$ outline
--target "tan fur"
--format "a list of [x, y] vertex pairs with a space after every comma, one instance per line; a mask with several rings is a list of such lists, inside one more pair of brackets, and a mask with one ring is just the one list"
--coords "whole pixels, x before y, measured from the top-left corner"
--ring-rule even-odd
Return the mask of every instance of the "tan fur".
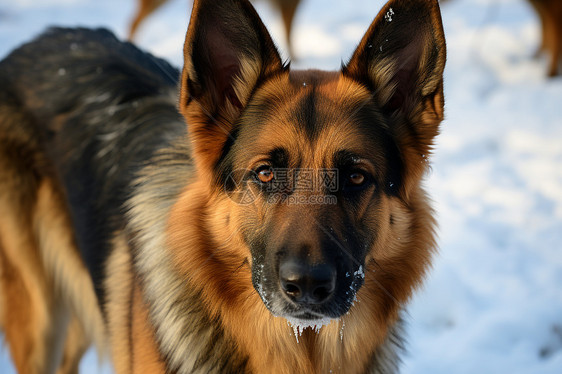
[[105, 352], [105, 328], [91, 279], [78, 251], [74, 238], [73, 230], [67, 210], [63, 210], [64, 203], [59, 193], [47, 180], [39, 189], [39, 196], [35, 214], [38, 230], [37, 239], [41, 244], [41, 254], [46, 268], [55, 283], [53, 288], [66, 297], [65, 302], [73, 312], [76, 317], [78, 315], [88, 341], [94, 342], [102, 357]]
[[[57, 296], [50, 287], [53, 283], [52, 276], [45, 271], [40, 251], [36, 243], [35, 223], [30, 209], [33, 203], [23, 200], [27, 198], [35, 199], [33, 195], [25, 196], [25, 190], [15, 186], [10, 190], [3, 188], [3, 193], [0, 197], [0, 205], [3, 215], [0, 221], [0, 249], [2, 253], [2, 289], [6, 303], [3, 309], [6, 338], [14, 359], [14, 363], [19, 372], [26, 373], [53, 372], [56, 367], [57, 357], [62, 346], [62, 338], [56, 329], [61, 327], [51, 323], [58, 318], [64, 319], [63, 312], [56, 307]], [[18, 176], [10, 175], [11, 165], [1, 165], [3, 169], [4, 185], [17, 181]], [[54, 336], [55, 344], [47, 344]]]
[[[246, 105], [251, 94], [251, 88], [254, 87], [260, 76], [263, 63], [257, 55], [254, 59], [248, 59], [241, 56], [240, 63], [241, 67], [240, 72], [235, 79], [234, 87], [234, 91], [242, 106]], [[226, 118], [231, 121], [234, 120], [238, 116], [239, 112], [233, 108], [229, 108], [229, 113]], [[231, 102], [226, 104], [232, 107]]]
[[399, 63], [393, 59], [385, 58], [370, 66], [369, 69], [369, 74], [373, 79], [375, 87], [379, 88], [375, 92], [377, 99], [386, 104], [391, 98], [395, 91], [395, 85], [391, 81], [392, 75]]
[[148, 311], [144, 303], [138, 283], [134, 287], [132, 309], [132, 329], [130, 337], [131, 341], [134, 342], [133, 346], [132, 357], [134, 358], [131, 372], [136, 373], [152, 373], [156, 374], [160, 373], [165, 374], [166, 368], [160, 356], [157, 345], [155, 341], [154, 333], [152, 325], [149, 319]]
[[271, 0], [278, 8], [280, 10], [285, 30], [285, 36], [288, 46], [289, 50], [289, 54], [293, 59], [296, 56], [291, 38], [292, 32], [293, 21], [296, 14], [297, 9], [300, 3], [300, 0]]
[[550, 59], [547, 72], [548, 76], [552, 77], [559, 74], [559, 67], [562, 62], [562, 2], [558, 0], [529, 0], [530, 3], [534, 8], [539, 16], [541, 24], [541, 35], [542, 39], [540, 51], [544, 51], [550, 54]]
[[[36, 240], [36, 225], [32, 212], [37, 200], [36, 186], [38, 182], [35, 176], [27, 170], [24, 162], [12, 163], [10, 159], [15, 149], [5, 145], [0, 150], [0, 210], [2, 214], [0, 221], [0, 252], [1, 284], [4, 302], [2, 308], [5, 336], [17, 369], [22, 373], [37, 373], [43, 370], [55, 371], [56, 357], [50, 357], [57, 352], [56, 343], [47, 347], [46, 343], [54, 333], [51, 318], [55, 319], [55, 295], [51, 288], [53, 279], [45, 272], [39, 246]], [[3, 107], [0, 107], [0, 120], [16, 125], [26, 119], [17, 115], [4, 118]], [[54, 347], [54, 352], [48, 349]]]
[[108, 319], [108, 329], [111, 342], [112, 361], [116, 373], [165, 373], [165, 366], [160, 357], [156, 347], [152, 329], [147, 310], [141, 295], [139, 285], [132, 279], [131, 255], [123, 234], [116, 236], [113, 241], [114, 249], [109, 259], [107, 271], [115, 276], [108, 277], [106, 282], [107, 298], [106, 304]]
[[128, 40], [133, 40], [137, 32], [138, 28], [145, 18], [147, 17], [167, 1], [168, 0], [138, 0], [137, 5], [138, 9], [131, 23], [129, 33]]
[[[44, 325], [48, 317], [47, 312], [39, 309], [45, 304], [44, 300], [34, 300], [34, 296], [29, 290], [29, 285], [33, 288], [38, 279], [30, 277], [22, 278], [16, 264], [3, 253], [1, 253], [0, 264], [2, 268], [2, 290], [5, 300], [9, 301], [8, 306], [3, 311], [4, 331], [16, 369], [22, 373], [39, 373], [41, 368], [47, 364], [45, 345], [42, 339], [42, 332], [47, 329]], [[2, 244], [2, 250], [7, 244]]]
[[117, 373], [141, 372], [158, 373], [165, 373], [165, 367], [156, 348], [150, 321], [138, 284], [135, 284], [132, 278], [131, 257], [124, 237], [120, 235], [114, 239], [114, 251], [108, 261], [109, 265], [108, 272], [116, 275], [107, 279], [106, 287], [107, 291], [108, 330], [111, 340], [113, 364]]
[[[0, 210], [2, 214], [0, 221], [0, 287], [4, 302], [0, 305], [6, 340], [19, 373], [54, 373], [56, 369], [61, 374], [76, 372], [79, 360], [88, 345], [95, 340], [101, 348], [104, 334], [103, 324], [90, 278], [83, 264], [75, 244], [73, 233], [66, 208], [57, 185], [47, 176], [41, 175], [37, 170], [45, 170], [40, 154], [36, 152], [34, 138], [25, 133], [14, 130], [0, 135]], [[3, 117], [0, 107], [0, 121], [8, 127], [19, 122], [24, 129], [27, 119], [15, 112]], [[67, 334], [68, 319], [72, 319], [71, 327]], [[65, 339], [67, 344], [63, 351]]]
[[111, 353], [114, 367], [117, 373], [127, 373], [131, 372], [131, 334], [129, 321], [132, 319], [131, 313], [133, 278], [131, 264], [131, 255], [126, 240], [123, 235], [117, 235], [113, 240], [113, 246], [114, 250], [108, 260], [108, 265], [107, 272], [114, 275], [106, 279], [105, 288], [107, 291], [107, 299], [106, 304], [108, 320], [107, 323], [111, 347]]
[[[42, 372], [46, 367], [48, 372], [54, 372], [62, 353], [64, 363], [58, 373], [75, 373], [80, 358], [91, 341], [97, 338], [103, 340], [103, 325], [89, 276], [77, 254], [68, 223], [66, 213], [59, 210], [60, 202], [49, 182], [45, 181], [38, 190], [33, 216], [31, 222], [18, 222], [17, 215], [26, 210], [10, 208], [10, 201], [2, 201], [5, 213], [10, 213], [3, 217], [0, 230], [2, 241], [3, 256], [4, 292], [9, 305], [6, 309], [6, 337], [14, 356], [15, 365], [21, 373]], [[62, 352], [62, 345], [65, 338], [66, 325], [71, 312], [73, 317], [64, 352]], [[80, 293], [80, 303], [74, 303], [66, 296], [73, 293]], [[76, 319], [76, 313], [81, 313], [80, 323]], [[26, 231], [33, 227], [33, 232]], [[37, 248], [34, 243], [40, 243]]]
[[69, 324], [67, 334], [65, 341], [63, 354], [61, 362], [56, 374], [78, 374], [80, 361], [83, 355], [91, 343], [86, 336], [83, 326], [77, 317], [73, 315]]

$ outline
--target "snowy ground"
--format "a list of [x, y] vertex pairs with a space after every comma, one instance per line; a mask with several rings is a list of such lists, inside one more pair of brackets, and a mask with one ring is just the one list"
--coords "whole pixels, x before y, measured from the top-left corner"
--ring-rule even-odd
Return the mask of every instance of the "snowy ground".
[[[539, 41], [537, 18], [524, 0], [452, 0], [442, 6], [449, 55], [446, 76], [447, 117], [438, 140], [428, 187], [435, 201], [440, 223], [440, 254], [425, 287], [414, 299], [409, 309], [409, 351], [403, 366], [403, 373], [562, 373], [562, 79], [545, 80], [546, 59], [531, 59]], [[348, 57], [382, 4], [383, 0], [305, 0], [298, 12], [294, 36], [298, 62], [292, 66], [336, 69]], [[124, 37], [134, 0], [0, 0], [0, 56], [52, 24], [65, 25], [107, 26]], [[138, 44], [179, 65], [189, 6], [186, 0], [173, 0], [143, 26]], [[257, 2], [258, 10], [282, 48], [286, 51], [280, 18], [264, 0]], [[91, 351], [81, 366], [85, 373], [110, 372], [108, 368], [99, 369], [94, 355]], [[12, 373], [6, 347], [0, 350], [0, 373]]]

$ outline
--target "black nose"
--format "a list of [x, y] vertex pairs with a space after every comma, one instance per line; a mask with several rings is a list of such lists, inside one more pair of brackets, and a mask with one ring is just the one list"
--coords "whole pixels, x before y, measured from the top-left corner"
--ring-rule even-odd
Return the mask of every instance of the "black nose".
[[279, 276], [281, 287], [287, 296], [297, 303], [302, 304], [320, 304], [326, 301], [334, 293], [336, 282], [336, 272], [335, 267], [325, 264], [310, 266], [301, 263], [294, 259], [285, 259], [280, 265], [279, 270]]

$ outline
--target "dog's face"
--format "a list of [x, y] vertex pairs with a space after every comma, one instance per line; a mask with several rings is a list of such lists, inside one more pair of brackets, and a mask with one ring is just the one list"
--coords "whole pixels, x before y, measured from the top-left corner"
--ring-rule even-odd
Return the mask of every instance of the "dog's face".
[[385, 7], [373, 23], [348, 64], [339, 72], [292, 72], [282, 64], [270, 38], [258, 17], [247, 1], [196, 2], [187, 36], [180, 107], [188, 122], [198, 171], [215, 181], [214, 192], [227, 197], [236, 208], [232, 214], [247, 250], [246, 260], [251, 265], [253, 285], [272, 314], [300, 321], [338, 318], [348, 312], [373, 263], [397, 256], [397, 261], [408, 261], [395, 242], [415, 228], [408, 212], [409, 199], [418, 193], [420, 179], [427, 166], [425, 162], [442, 116], [442, 77], [445, 55], [445, 47], [437, 2], [421, 0], [393, 0]]
[[299, 319], [336, 318], [346, 313], [354, 301], [355, 293], [363, 284], [366, 257], [378, 238], [378, 234], [390, 219], [385, 199], [396, 194], [399, 183], [400, 155], [390, 132], [388, 120], [368, 90], [342, 74], [310, 72], [287, 73], [263, 83], [255, 93], [240, 117], [232, 145], [219, 164], [226, 192], [240, 207], [243, 236], [251, 251], [252, 276], [254, 285], [266, 305], [274, 314]]

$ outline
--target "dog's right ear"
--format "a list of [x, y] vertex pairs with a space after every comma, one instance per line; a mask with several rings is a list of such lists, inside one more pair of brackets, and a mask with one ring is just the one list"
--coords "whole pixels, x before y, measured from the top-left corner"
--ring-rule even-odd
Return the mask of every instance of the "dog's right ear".
[[186, 119], [191, 140], [194, 147], [193, 153], [198, 169], [212, 167], [219, 157], [236, 121], [259, 82], [284, 70], [280, 56], [270, 36], [253, 7], [247, 0], [195, 0], [184, 46], [184, 66], [181, 79], [180, 110]]

